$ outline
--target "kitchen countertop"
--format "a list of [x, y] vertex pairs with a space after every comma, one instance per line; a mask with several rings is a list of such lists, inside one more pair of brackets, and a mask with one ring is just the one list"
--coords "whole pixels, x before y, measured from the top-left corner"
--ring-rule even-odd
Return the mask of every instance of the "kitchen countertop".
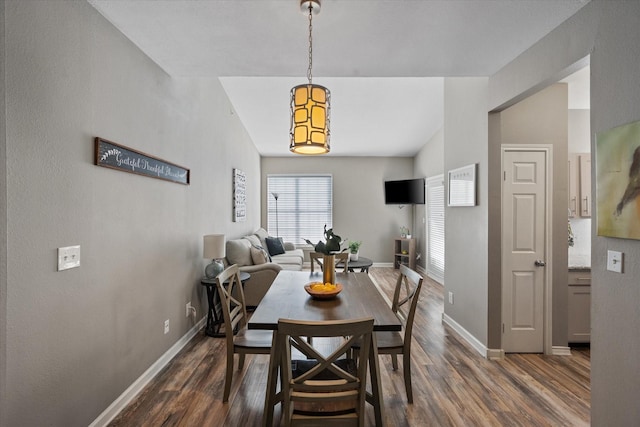
[[575, 265], [577, 266], [569, 266], [568, 270], [571, 271], [590, 271], [592, 267], [588, 266], [581, 266]]

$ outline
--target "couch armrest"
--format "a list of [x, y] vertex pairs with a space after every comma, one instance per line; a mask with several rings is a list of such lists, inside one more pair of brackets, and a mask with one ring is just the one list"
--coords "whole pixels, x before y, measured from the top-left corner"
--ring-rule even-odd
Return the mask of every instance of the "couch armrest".
[[264, 264], [239, 267], [239, 270], [249, 273], [251, 277], [246, 283], [243, 288], [244, 290], [245, 302], [248, 307], [254, 307], [258, 305], [275, 279], [278, 274], [282, 269], [280, 265], [273, 263], [264, 263]]
[[261, 271], [270, 270], [274, 271], [276, 273], [282, 270], [282, 266], [275, 263], [269, 262], [264, 264], [252, 265], [248, 265], [239, 267], [239, 270], [249, 273], [249, 274], [254, 273]]

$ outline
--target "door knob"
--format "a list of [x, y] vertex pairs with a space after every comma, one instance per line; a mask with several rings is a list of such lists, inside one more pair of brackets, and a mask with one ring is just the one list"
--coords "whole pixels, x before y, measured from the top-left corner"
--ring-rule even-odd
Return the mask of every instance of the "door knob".
[[542, 260], [537, 260], [534, 262], [535, 266], [542, 267], [546, 265], [546, 263]]

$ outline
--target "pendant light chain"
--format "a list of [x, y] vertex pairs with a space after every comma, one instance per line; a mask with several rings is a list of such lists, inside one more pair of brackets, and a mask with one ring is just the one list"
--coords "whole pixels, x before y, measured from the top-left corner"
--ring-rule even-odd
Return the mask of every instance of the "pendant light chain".
[[290, 92], [290, 129], [289, 134], [290, 140], [289, 149], [292, 153], [306, 155], [318, 155], [330, 153], [330, 106], [331, 96], [330, 92], [326, 87], [312, 83], [313, 47], [313, 14], [319, 13], [321, 0], [300, 0], [300, 10], [304, 16], [308, 11], [308, 56], [307, 83], [294, 86]]
[[309, 2], [309, 65], [307, 73], [307, 77], [310, 85], [312, 84], [312, 53], [313, 55], [312, 48], [312, 13], [313, 9], [312, 2]]

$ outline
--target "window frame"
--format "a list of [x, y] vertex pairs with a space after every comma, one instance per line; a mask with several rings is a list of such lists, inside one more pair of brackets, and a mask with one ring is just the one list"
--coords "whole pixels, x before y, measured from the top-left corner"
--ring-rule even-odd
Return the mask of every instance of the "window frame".
[[[324, 238], [323, 233], [325, 223], [329, 229], [333, 226], [333, 175], [329, 173], [306, 173], [304, 174], [267, 174], [266, 191], [266, 211], [266, 227], [269, 234], [278, 237], [282, 237], [284, 241], [290, 242], [298, 246], [306, 246], [304, 239], [308, 239], [314, 243]], [[321, 205], [325, 203], [329, 204], [327, 208], [314, 211], [308, 208]], [[305, 187], [304, 191], [300, 191], [300, 183], [307, 185], [316, 185], [313, 191]], [[273, 192], [278, 193], [277, 205], [274, 197]], [[328, 191], [320, 191], [324, 187]]]

